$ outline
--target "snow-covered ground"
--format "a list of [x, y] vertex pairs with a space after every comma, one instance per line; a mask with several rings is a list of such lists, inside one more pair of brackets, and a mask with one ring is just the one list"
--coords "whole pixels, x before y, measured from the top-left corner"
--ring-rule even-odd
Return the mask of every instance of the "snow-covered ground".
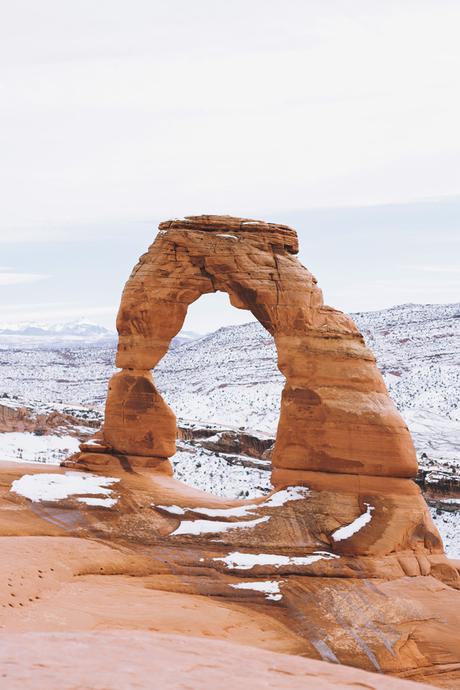
[[452, 512], [437, 510], [431, 507], [430, 511], [433, 519], [439, 531], [446, 549], [447, 554], [452, 558], [456, 559], [460, 559], [460, 511]]
[[118, 478], [101, 476], [89, 473], [67, 471], [63, 474], [48, 474], [44, 473], [28, 475], [24, 475], [12, 483], [11, 492], [21, 496], [33, 502], [52, 501], [59, 501], [74, 496], [82, 496], [76, 500], [93, 506], [112, 507], [118, 500], [111, 497], [112, 491], [111, 487], [121, 480]]
[[[408, 304], [385, 310], [352, 315], [376, 357], [392, 397], [409, 426], [422, 464], [426, 467], [454, 472], [460, 467], [460, 304], [442, 305], [416, 305]], [[155, 371], [156, 382], [163, 395], [179, 417], [190, 422], [212, 422], [221, 427], [263, 432], [275, 437], [283, 378], [276, 365], [276, 352], [272, 338], [257, 322], [239, 326], [226, 327], [196, 340], [188, 333], [188, 340], [169, 351]], [[5, 345], [0, 342], [0, 403], [31, 406], [34, 410], [48, 413], [55, 408], [83, 419], [88, 415], [93, 419], [102, 413], [109, 379], [114, 370], [114, 346], [99, 342], [46, 345], [39, 347], [20, 343]], [[173, 461], [177, 476], [190, 484], [215, 493], [230, 496], [261, 496], [270, 489], [267, 467], [248, 467], [223, 454], [210, 451], [193, 444], [183, 443]], [[50, 436], [0, 434], [0, 456], [4, 459], [22, 459], [55, 462], [76, 449], [76, 440]], [[460, 512], [446, 514], [446, 523], [458, 521], [460, 533]], [[445, 533], [447, 542], [452, 541], [453, 527]]]
[[79, 442], [77, 438], [70, 436], [46, 435], [37, 435], [27, 432], [9, 432], [5, 433], [0, 433], [0, 460], [20, 462], [36, 462], [50, 464], [59, 464], [62, 459], [78, 451]]
[[263, 470], [252, 467], [246, 467], [233, 461], [233, 456], [214, 452], [198, 447], [188, 446], [183, 442], [172, 460], [176, 478], [191, 486], [221, 496], [244, 498], [251, 498], [263, 495], [272, 489], [270, 481], [270, 469], [268, 462]]

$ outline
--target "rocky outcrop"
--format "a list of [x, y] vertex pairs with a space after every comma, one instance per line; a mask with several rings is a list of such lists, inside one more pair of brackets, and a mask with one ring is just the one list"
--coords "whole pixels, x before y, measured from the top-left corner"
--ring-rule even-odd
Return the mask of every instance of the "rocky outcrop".
[[275, 440], [269, 437], [257, 436], [247, 432], [228, 429], [204, 428], [198, 425], [190, 426], [186, 426], [178, 427], [178, 439], [189, 441], [197, 441], [201, 447], [210, 450], [221, 453], [235, 455], [242, 455], [257, 459], [270, 460]]
[[[46, 435], [55, 433], [68, 434], [74, 436], [81, 437], [91, 430], [82, 430], [82, 420], [77, 418], [70, 414], [53, 411], [42, 413], [37, 413], [33, 410], [12, 400], [4, 403], [0, 403], [0, 433], [9, 432], [32, 432], [38, 435]], [[97, 428], [99, 422], [91, 420], [85, 420], [85, 426], [90, 427]]]
[[[352, 521], [371, 503], [382, 502], [374, 511], [372, 541], [384, 553], [400, 549], [424, 549], [441, 553], [443, 548], [420, 493], [409, 480], [417, 471], [416, 455], [408, 430], [390, 398], [373, 356], [350, 317], [325, 305], [315, 277], [297, 260], [298, 240], [295, 231], [286, 226], [230, 217], [202, 216], [161, 223], [157, 238], [135, 267], [125, 287], [117, 320], [119, 336], [117, 364], [121, 369], [110, 381], [102, 436], [94, 444], [84, 446], [77, 463], [85, 468], [112, 464], [133, 467], [151, 467], [172, 474], [167, 460], [175, 453], [177, 432], [175, 416], [157, 390], [151, 370], [156, 366], [183, 325], [188, 306], [204, 294], [220, 290], [227, 292], [233, 305], [250, 311], [275, 338], [279, 367], [286, 379], [276, 440], [272, 455], [272, 483], [276, 488], [306, 484], [322, 494], [350, 492], [353, 497], [342, 519]], [[323, 507], [328, 519], [337, 520], [337, 511]], [[354, 544], [354, 554], [364, 553], [358, 543]], [[401, 503], [408, 502], [401, 522]]]
[[0, 404], [0, 432], [21, 431], [25, 430], [29, 425], [29, 419], [30, 415], [28, 409], [23, 407]]

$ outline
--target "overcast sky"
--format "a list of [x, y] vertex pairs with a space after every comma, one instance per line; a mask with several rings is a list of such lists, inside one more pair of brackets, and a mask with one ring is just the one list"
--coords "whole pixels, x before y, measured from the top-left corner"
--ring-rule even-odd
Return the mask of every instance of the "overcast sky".
[[[455, 0], [232, 0], [77, 0], [0, 0], [0, 321], [89, 317], [110, 326], [130, 266], [152, 240], [159, 219], [203, 212], [230, 213], [291, 223], [299, 229], [304, 263], [316, 273], [328, 302], [347, 310], [372, 309], [403, 302], [450, 302], [459, 300], [460, 120], [460, 3]], [[221, 302], [208, 298], [193, 308], [188, 326], [200, 330], [247, 317], [245, 313], [221, 309]]]

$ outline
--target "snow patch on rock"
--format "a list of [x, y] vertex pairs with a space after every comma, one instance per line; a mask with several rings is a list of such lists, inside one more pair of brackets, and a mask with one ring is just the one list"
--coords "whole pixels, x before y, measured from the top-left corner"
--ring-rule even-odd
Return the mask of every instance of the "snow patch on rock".
[[369, 504], [365, 503], [366, 507], [366, 511], [355, 519], [352, 523], [343, 526], [331, 534], [334, 541], [342, 541], [348, 539], [363, 528], [367, 524], [372, 520], [372, 512], [375, 508]]
[[320, 560], [329, 560], [340, 557], [329, 552], [319, 551], [313, 553], [305, 556], [289, 556], [278, 554], [271, 554], [261, 553], [257, 554], [238, 552], [233, 552], [224, 557], [213, 558], [214, 561], [222, 561], [228, 568], [242, 570], [249, 570], [259, 565], [263, 566], [268, 565], [277, 568], [290, 565], [301, 566], [310, 565]]
[[252, 582], [245, 582], [229, 585], [235, 589], [245, 589], [257, 591], [264, 593], [266, 599], [276, 601], [280, 600], [282, 596], [280, 589], [280, 583], [273, 581], [256, 581]]
[[33, 502], [62, 500], [74, 495], [84, 495], [109, 496], [112, 492], [108, 487], [120, 481], [118, 478], [101, 476], [89, 473], [68, 471], [63, 474], [50, 474], [46, 473], [29, 475], [23, 475], [20, 479], [13, 481], [10, 491], [26, 498]]
[[152, 504], [152, 507], [161, 509], [174, 515], [181, 515], [185, 514], [186, 510], [183, 508], [179, 506], [175, 505], [158, 505]]
[[304, 486], [292, 486], [276, 492], [265, 501], [263, 503], [263, 507], [280, 507], [289, 501], [305, 499], [310, 493], [308, 488]]
[[175, 505], [152, 505], [175, 515], [183, 515], [187, 511], [196, 513], [210, 517], [244, 517], [248, 515], [253, 515], [257, 509], [269, 507], [274, 508], [283, 506], [287, 502], [295, 500], [300, 500], [308, 496], [309, 491], [306, 487], [300, 486], [293, 486], [275, 493], [266, 500], [259, 503], [252, 503], [239, 506], [224, 508], [192, 507], [185, 508]]
[[76, 499], [80, 502], [90, 506], [110, 508], [117, 504], [118, 499], [108, 497], [106, 498], [86, 497]]
[[235, 529], [243, 529], [252, 528], [259, 524], [266, 522], [270, 519], [270, 516], [265, 516], [254, 520], [235, 522], [229, 522], [205, 520], [200, 520], [182, 521], [179, 527], [173, 532], [171, 536], [180, 535], [196, 535], [200, 534], [224, 532]]

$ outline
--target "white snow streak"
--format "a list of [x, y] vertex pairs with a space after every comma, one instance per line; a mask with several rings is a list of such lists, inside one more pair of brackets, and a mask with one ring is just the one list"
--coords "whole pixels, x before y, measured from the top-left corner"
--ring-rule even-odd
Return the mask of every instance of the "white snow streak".
[[107, 498], [85, 497], [76, 499], [80, 502], [90, 506], [103, 507], [110, 508], [114, 506], [119, 501], [116, 499], [107, 497]]
[[176, 515], [183, 515], [187, 511], [193, 512], [210, 517], [243, 517], [249, 515], [253, 515], [257, 509], [269, 507], [271, 508], [280, 507], [289, 501], [298, 500], [302, 499], [308, 496], [309, 492], [308, 488], [301, 486], [293, 486], [275, 493], [266, 500], [259, 503], [244, 504], [240, 506], [224, 508], [190, 507], [185, 508], [175, 505], [162, 505], [152, 506], [159, 508]]
[[265, 594], [266, 599], [277, 601], [281, 599], [282, 595], [280, 591], [280, 583], [273, 581], [256, 581], [252, 582], [245, 582], [229, 585], [233, 588], [238, 589], [247, 589], [252, 590], [259, 591]]
[[225, 532], [234, 529], [244, 529], [251, 528], [270, 519], [270, 516], [265, 516], [254, 520], [239, 522], [228, 522], [204, 520], [182, 521], [179, 526], [171, 535], [191, 534], [195, 535], [199, 534], [210, 533]]
[[308, 488], [304, 486], [292, 486], [275, 493], [265, 501], [263, 503], [263, 507], [279, 507], [290, 501], [303, 499], [307, 497], [310, 492]]
[[238, 552], [233, 552], [224, 557], [214, 558], [213, 561], [222, 561], [228, 568], [242, 570], [249, 570], [258, 565], [268, 565], [277, 568], [283, 566], [294, 565], [298, 566], [309, 565], [320, 560], [329, 560], [340, 557], [329, 552], [317, 551], [312, 554], [304, 556], [289, 556], [277, 554], [269, 554], [261, 553], [257, 554]]
[[341, 541], [349, 538], [360, 530], [371, 521], [372, 517], [371, 513], [375, 508], [369, 504], [365, 503], [366, 507], [366, 512], [357, 517], [353, 522], [338, 529], [331, 535], [334, 541]]
[[152, 507], [161, 509], [175, 515], [183, 515], [186, 511], [185, 509], [179, 506], [175, 505], [158, 505], [152, 504]]

